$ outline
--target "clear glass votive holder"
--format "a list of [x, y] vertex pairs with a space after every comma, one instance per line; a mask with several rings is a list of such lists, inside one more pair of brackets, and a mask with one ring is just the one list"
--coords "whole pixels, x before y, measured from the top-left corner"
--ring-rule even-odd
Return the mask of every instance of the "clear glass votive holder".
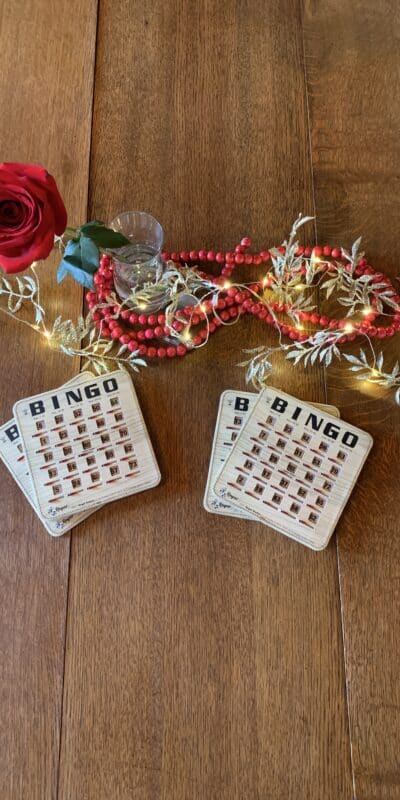
[[[114, 218], [110, 224], [112, 229], [121, 233], [128, 239], [130, 243], [112, 252], [115, 264], [114, 271], [114, 283], [116, 291], [120, 298], [125, 302], [133, 291], [143, 288], [147, 284], [153, 284], [161, 279], [163, 271], [163, 262], [161, 256], [164, 234], [161, 224], [152, 216], [146, 212], [136, 211], [129, 211], [120, 214]], [[162, 291], [155, 294], [146, 304], [146, 312], [153, 313], [166, 305], [168, 298], [168, 294]], [[129, 307], [136, 312], [143, 310], [143, 306], [128, 302]]]

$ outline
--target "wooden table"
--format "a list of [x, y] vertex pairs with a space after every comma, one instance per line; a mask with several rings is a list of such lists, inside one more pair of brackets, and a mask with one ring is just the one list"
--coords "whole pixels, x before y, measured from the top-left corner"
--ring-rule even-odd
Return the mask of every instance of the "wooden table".
[[[1, 469], [1, 515], [2, 659], [0, 800], [376, 800], [400, 799], [400, 720], [399, 413], [390, 397], [356, 391], [338, 366], [330, 371], [279, 369], [275, 384], [306, 399], [337, 404], [344, 418], [372, 432], [376, 445], [328, 550], [316, 554], [260, 526], [208, 515], [201, 506], [218, 399], [223, 388], [244, 387], [243, 371], [236, 367], [242, 348], [273, 340], [273, 334], [251, 318], [213, 338], [208, 347], [185, 359], [148, 368], [135, 381], [164, 478], [156, 490], [108, 506], [58, 541], [47, 536], [5, 469]], [[372, 261], [395, 277], [398, 267], [400, 149], [398, 72], [399, 6], [390, 0], [268, 0], [141, 0], [3, 0], [0, 6], [2, 61], [0, 140], [3, 160], [40, 161], [56, 176], [73, 224], [134, 208], [149, 210], [164, 223], [169, 248], [233, 246], [244, 233], [253, 236], [256, 247], [280, 242], [299, 211], [315, 213], [318, 242], [350, 245], [360, 232]], [[2, 368], [1, 420], [6, 421], [17, 398], [59, 385], [77, 372], [80, 364], [46, 349], [39, 338], [1, 318]], [[48, 313], [76, 317], [82, 307], [82, 291], [71, 280], [56, 288], [53, 258], [41, 266]]]

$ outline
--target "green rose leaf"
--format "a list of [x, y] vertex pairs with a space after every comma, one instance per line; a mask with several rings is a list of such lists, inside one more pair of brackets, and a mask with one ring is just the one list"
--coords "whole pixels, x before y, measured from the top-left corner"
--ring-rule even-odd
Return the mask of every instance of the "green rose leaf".
[[97, 271], [99, 264], [99, 251], [96, 245], [92, 240], [92, 239], [85, 235], [81, 235], [80, 242], [79, 241], [81, 252], [82, 268], [86, 271], [92, 273]]
[[109, 248], [113, 249], [121, 247], [129, 243], [128, 239], [120, 233], [112, 230], [99, 221], [93, 221], [88, 223], [87, 223], [79, 228], [85, 237], [89, 237], [98, 247], [105, 249]]
[[79, 241], [69, 240], [64, 251], [64, 256], [58, 268], [57, 275], [57, 282], [61, 283], [64, 278], [69, 274], [80, 284], [90, 289], [94, 288], [93, 275], [97, 271], [98, 263], [98, 250], [91, 240], [85, 241], [86, 237], [82, 235]]

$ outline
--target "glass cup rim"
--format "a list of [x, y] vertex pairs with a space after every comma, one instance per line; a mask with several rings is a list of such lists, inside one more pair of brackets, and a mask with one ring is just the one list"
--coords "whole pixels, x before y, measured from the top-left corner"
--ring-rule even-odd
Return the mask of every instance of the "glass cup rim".
[[115, 229], [114, 225], [117, 224], [117, 220], [125, 220], [134, 216], [144, 217], [150, 222], [155, 224], [161, 231], [163, 236], [164, 233], [163, 228], [160, 222], [151, 214], [149, 212], [137, 210], [132, 210], [130, 211], [123, 211], [118, 214], [110, 221], [110, 226], [114, 231]]

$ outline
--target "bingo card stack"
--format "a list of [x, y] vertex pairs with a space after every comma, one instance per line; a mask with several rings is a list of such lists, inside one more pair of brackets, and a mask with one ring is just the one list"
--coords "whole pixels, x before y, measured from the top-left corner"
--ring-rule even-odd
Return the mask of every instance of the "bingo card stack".
[[160, 473], [132, 382], [125, 371], [117, 371], [96, 377], [89, 373], [84, 373], [58, 389], [18, 401], [14, 407], [14, 418], [0, 428], [0, 456], [51, 535], [58, 536], [70, 529], [106, 502], [130, 495], [156, 486], [160, 480]]
[[318, 406], [301, 401], [283, 392], [269, 387], [258, 395], [228, 390], [221, 395], [204, 503], [207, 511], [261, 522], [313, 549], [320, 550], [326, 547], [372, 445], [372, 439], [369, 434], [338, 419], [339, 413], [333, 406]]

